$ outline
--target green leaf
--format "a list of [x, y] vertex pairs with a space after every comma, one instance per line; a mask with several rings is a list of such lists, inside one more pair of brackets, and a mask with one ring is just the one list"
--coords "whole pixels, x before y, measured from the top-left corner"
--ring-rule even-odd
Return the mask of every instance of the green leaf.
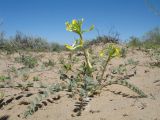
[[42, 98], [42, 95], [38, 93], [38, 98], [41, 102]]
[[44, 97], [48, 97], [48, 92], [46, 91], [44, 91]]
[[25, 112], [24, 113], [24, 118], [28, 118], [27, 117], [30, 113], [31, 112], [27, 111]]
[[92, 25], [89, 29], [89, 31], [92, 31], [94, 29], [94, 25]]
[[93, 30], [94, 29], [94, 25], [93, 25], [87, 30], [82, 30], [82, 33], [89, 32]]
[[74, 41], [73, 45], [71, 45], [65, 44], [65, 47], [70, 50], [74, 50], [78, 48], [83, 47], [84, 43], [84, 41], [80, 39], [78, 39]]

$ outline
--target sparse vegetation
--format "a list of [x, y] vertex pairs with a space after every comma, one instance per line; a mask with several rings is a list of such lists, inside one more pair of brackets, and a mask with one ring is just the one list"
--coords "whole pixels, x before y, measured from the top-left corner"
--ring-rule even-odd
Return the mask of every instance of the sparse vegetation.
[[143, 42], [144, 40], [143, 45], [144, 47], [148, 49], [152, 49], [150, 48], [155, 49], [159, 49], [160, 47], [160, 28], [158, 27], [155, 28], [145, 34], [143, 40], [144, 38]]
[[4, 97], [4, 93], [0, 91], [0, 100]]
[[[128, 46], [122, 46], [118, 44], [119, 40], [117, 36], [117, 38], [105, 36], [100, 37], [90, 42], [84, 40], [83, 33], [91, 31], [95, 28], [93, 25], [87, 30], [82, 30], [83, 19], [81, 20], [74, 20], [71, 22], [66, 22], [66, 30], [75, 33], [80, 37], [71, 45], [66, 44], [64, 48], [55, 43], [51, 45], [41, 39], [37, 39], [35, 44], [33, 39], [24, 35], [17, 33], [16, 39], [12, 38], [14, 41], [4, 41], [3, 35], [1, 35], [2, 40], [0, 45], [2, 46], [0, 49], [11, 53], [13, 48], [19, 54], [13, 54], [9, 55], [12, 61], [11, 67], [7, 62], [4, 66], [7, 66], [0, 77], [0, 108], [6, 108], [11, 110], [10, 104], [19, 102], [18, 107], [22, 105], [26, 106], [24, 111], [22, 111], [16, 115], [20, 118], [27, 118], [30, 114], [30, 117], [41, 108], [54, 103], [61, 104], [57, 103], [62, 97], [67, 96], [67, 99], [73, 99], [72, 102], [74, 105], [71, 116], [72, 117], [82, 116], [85, 111], [94, 100], [98, 100], [102, 93], [111, 92], [115, 94], [122, 95], [122, 97], [132, 98], [136, 98], [136, 100], [150, 96], [144, 92], [135, 85], [134, 81], [130, 81], [130, 78], [136, 76], [137, 72], [137, 68], [141, 67], [150, 68], [146, 65], [142, 65], [141, 61], [137, 58], [135, 59], [130, 56], [130, 50], [135, 54], [133, 50], [141, 50], [141, 52], [145, 54], [146, 52], [150, 54], [150, 56], [148, 55], [153, 61], [152, 63], [148, 62], [152, 67], [159, 67], [160, 56], [158, 47], [154, 48], [149, 46], [150, 51], [144, 44], [150, 44], [149, 40], [142, 41], [138, 38], [134, 37], [131, 37], [131, 40], [128, 44]], [[6, 95], [1, 88], [6, 89], [12, 89], [20, 91], [20, 92], [13, 95]], [[133, 91], [128, 93], [118, 88], [120, 87]], [[144, 73], [137, 74], [143, 76], [150, 70], [144, 70]], [[154, 40], [151, 44], [159, 44], [158, 40]], [[112, 101], [112, 99], [108, 98], [108, 93], [105, 97], [106, 100]], [[56, 51], [60, 53], [51, 54], [51, 51]], [[118, 86], [116, 90], [112, 90], [116, 85]], [[60, 52], [59, 51], [67, 49], [65, 52]], [[90, 110], [93, 115], [94, 111]], [[3, 74], [3, 73], [7, 71], [7, 74]], [[59, 78], [55, 76], [59, 74]], [[144, 89], [142, 84], [141, 86], [143, 90]], [[2, 47], [7, 45], [9, 47]], [[148, 35], [152, 36], [152, 34], [151, 33]], [[157, 37], [153, 39], [159, 39]], [[102, 42], [103, 46], [100, 46]], [[9, 79], [12, 82], [8, 82]], [[48, 50], [49, 54], [46, 53]], [[48, 83], [48, 78], [50, 80]], [[57, 80], [55, 84], [55, 79]], [[13, 44], [16, 46], [12, 46]], [[40, 51], [43, 53], [39, 53]], [[46, 51], [44, 53], [42, 51]]]
[[18, 32], [17, 32], [15, 36], [10, 38], [5, 38], [5, 34], [2, 32], [0, 32], [0, 49], [1, 51], [5, 51], [9, 54], [20, 51], [26, 51], [41, 52], [54, 51], [59, 52], [65, 49], [64, 48], [62, 45], [61, 45], [57, 43], [48, 43], [47, 40], [44, 39], [40, 37], [35, 37], [27, 35], [22, 34], [24, 33]]
[[0, 78], [0, 82], [4, 82], [9, 79], [11, 78], [9, 77], [7, 77], [3, 75], [1, 75]]
[[37, 64], [37, 59], [36, 58], [31, 56], [22, 55], [19, 57], [14, 59], [18, 62], [21, 63], [23, 63], [26, 67], [30, 68], [34, 68], [38, 63]]
[[[90, 57], [91, 55], [88, 50], [89, 49], [83, 46], [85, 42], [83, 38], [83, 33], [86, 32], [93, 30], [94, 26], [92, 26], [87, 30], [82, 30], [83, 19], [81, 20], [73, 20], [72, 23], [66, 22], [66, 29], [79, 35], [80, 38], [75, 41], [74, 45], [71, 46], [66, 44], [66, 48], [72, 51], [73, 51], [79, 48], [83, 51], [83, 57], [85, 58], [81, 65], [80, 65], [78, 69], [75, 70], [73, 67], [74, 67], [74, 63], [72, 60], [72, 54], [69, 54], [69, 61], [67, 62], [64, 61], [59, 63], [63, 64], [62, 65], [63, 69], [59, 72], [60, 74], [60, 79], [63, 81], [59, 84], [55, 84], [49, 85], [45, 91], [44, 90], [42, 94], [38, 94], [38, 95], [30, 104], [24, 114], [24, 117], [28, 117], [26, 116], [31, 115], [38, 110], [38, 104], [39, 104], [45, 99], [56, 92], [67, 90], [70, 94], [71, 95], [68, 96], [73, 97], [78, 95], [78, 99], [79, 101], [75, 103], [75, 109], [73, 110], [76, 114], [74, 115], [79, 116], [80, 116], [82, 112], [92, 98], [90, 97], [92, 97], [99, 93], [99, 91], [100, 91], [107, 86], [114, 84], [122, 85], [127, 87], [135, 92], [142, 97], [147, 97], [147, 95], [141, 90], [134, 85], [125, 80], [113, 80], [109, 81], [104, 78], [105, 73], [108, 63], [114, 58], [120, 56], [121, 51], [120, 48], [113, 44], [110, 44], [99, 52], [100, 55], [104, 61], [104, 65], [103, 66], [102, 71], [100, 71], [101, 74], [96, 76], [97, 79], [94, 79], [93, 76], [94, 72], [97, 70], [92, 64], [90, 61]], [[126, 71], [124, 69], [120, 71], [120, 68], [118, 72], [122, 72]], [[72, 72], [69, 74], [67, 73]]]
[[38, 76], [34, 76], [33, 79], [33, 81], [39, 81], [40, 79]]
[[44, 62], [44, 64], [47, 68], [49, 66], [54, 67], [56, 63], [54, 62], [56, 61], [50, 60], [48, 62]]
[[101, 44], [104, 43], [102, 44], [113, 43], [119, 43], [120, 39], [119, 38], [119, 34], [116, 32], [115, 32], [111, 35], [107, 35], [99, 36], [96, 38], [86, 42], [87, 45], [97, 45], [101, 43]]
[[160, 120], [160, 0], [120, 0], [45, 0], [1, 0], [0, 5], [0, 120]]
[[142, 43], [139, 38], [133, 36], [131, 37], [130, 38], [128, 45], [130, 47], [141, 47], [142, 45]]
[[127, 53], [127, 49], [123, 47], [122, 46], [121, 53], [121, 57], [125, 58]]
[[131, 59], [126, 60], [129, 62], [125, 64], [134, 65], [136, 65], [134, 66], [138, 65], [139, 61], [136, 61], [131, 58]]
[[132, 36], [129, 41], [128, 45], [131, 47], [139, 47], [147, 49], [159, 49], [160, 47], [160, 28], [158, 27], [155, 28], [148, 32], [142, 37], [144, 38], [140, 38]]

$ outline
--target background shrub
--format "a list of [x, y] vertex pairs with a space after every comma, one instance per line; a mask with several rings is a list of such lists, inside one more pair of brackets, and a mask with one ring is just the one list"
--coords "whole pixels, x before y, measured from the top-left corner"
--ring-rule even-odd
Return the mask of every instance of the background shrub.
[[7, 53], [11, 53], [16, 52], [21, 50], [30, 51], [42, 52], [51, 51], [56, 51], [58, 52], [65, 49], [64, 48], [63, 46], [58, 44], [59, 43], [48, 43], [46, 39], [39, 37], [35, 37], [26, 35], [20, 32], [17, 32], [15, 36], [13, 37], [11, 37], [7, 39], [5, 36], [4, 32], [0, 32], [0, 50], [3, 51], [7, 51]]

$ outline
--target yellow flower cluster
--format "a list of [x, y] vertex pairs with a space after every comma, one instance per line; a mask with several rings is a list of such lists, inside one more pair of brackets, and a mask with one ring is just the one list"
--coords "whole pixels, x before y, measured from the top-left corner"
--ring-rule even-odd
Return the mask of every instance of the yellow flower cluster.
[[77, 48], [83, 48], [84, 53], [86, 60], [87, 65], [89, 69], [92, 69], [92, 66], [89, 60], [89, 54], [88, 50], [87, 50], [83, 47], [84, 45], [83, 35], [82, 37], [83, 33], [88, 32], [94, 29], [94, 25], [92, 25], [89, 29], [85, 30], [82, 30], [82, 25], [84, 20], [82, 19], [83, 20], [79, 20], [73, 19], [71, 23], [67, 22], [65, 23], [66, 25], [66, 30], [72, 32], [73, 32], [79, 35], [79, 39], [75, 40], [74, 44], [72, 45], [65, 44], [65, 47], [70, 50], [75, 50]]
[[70, 45], [66, 44], [65, 47], [70, 50], [75, 50], [77, 48], [83, 47], [84, 43], [84, 41], [82, 37], [82, 35], [84, 32], [88, 32], [94, 29], [94, 25], [93, 25], [87, 30], [82, 30], [82, 26], [84, 19], [83, 18], [80, 20], [73, 19], [72, 22], [67, 22], [65, 23], [66, 27], [66, 30], [72, 32], [73, 32], [79, 35], [81, 37], [79, 39], [75, 40], [74, 44], [72, 45]]
[[102, 57], [106, 54], [109, 54], [107, 55], [111, 58], [115, 57], [119, 57], [121, 52], [120, 48], [114, 45], [115, 44], [111, 44], [109, 45], [104, 49], [100, 51], [99, 55]]
[[84, 20], [82, 19], [83, 20], [78, 20], [78, 22], [75, 18], [74, 21], [73, 19], [71, 23], [67, 22], [65, 23], [66, 27], [66, 30], [72, 32], [74, 32], [80, 35], [81, 34], [81, 30], [82, 24]]

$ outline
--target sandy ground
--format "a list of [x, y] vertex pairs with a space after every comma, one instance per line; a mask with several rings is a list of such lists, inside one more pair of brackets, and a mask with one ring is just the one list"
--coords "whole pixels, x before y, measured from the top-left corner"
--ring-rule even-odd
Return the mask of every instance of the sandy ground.
[[[126, 58], [116, 58], [110, 62], [107, 69], [106, 74], [112, 75], [111, 70], [112, 72], [113, 68], [118, 66], [118, 65], [127, 63], [130, 58], [131, 60], [138, 61], [135, 66], [135, 64], [130, 64], [126, 66], [127, 70], [125, 74], [131, 75], [127, 81], [134, 84], [146, 93], [149, 96], [146, 98], [139, 98], [138, 95], [129, 89], [123, 86], [117, 85], [111, 85], [103, 89], [99, 95], [93, 97], [86, 107], [81, 116], [75, 116], [73, 111], [75, 107], [76, 98], [69, 98], [66, 92], [61, 92], [56, 94], [49, 97], [51, 99], [56, 97], [59, 95], [60, 99], [55, 100], [51, 102], [46, 101], [46, 105], [42, 103], [42, 107], [37, 110], [34, 114], [25, 119], [32, 120], [160, 120], [160, 68], [151, 66], [150, 65], [151, 62], [155, 61], [148, 53], [132, 49], [128, 49], [127, 53]], [[24, 53], [26, 54], [30, 54], [34, 56], [38, 59], [38, 66], [32, 69], [26, 70], [22, 70], [23, 64], [15, 62], [15, 58], [20, 56], [18, 54], [6, 55], [2, 53], [0, 56], [0, 75], [8, 76], [9, 75], [11, 76], [11, 80], [7, 81], [5, 85], [15, 85], [16, 83], [20, 83], [24, 84], [29, 82], [34, 84], [35, 87], [29, 87], [27, 91], [23, 89], [17, 88], [0, 88], [1, 92], [5, 93], [4, 100], [0, 102], [0, 120], [23, 120], [22, 116], [28, 105], [24, 104], [25, 102], [27, 103], [32, 100], [38, 91], [44, 88], [35, 88], [41, 83], [48, 85], [52, 83], [56, 83], [60, 81], [58, 72], [61, 65], [59, 60], [65, 59], [68, 52], [63, 52], [61, 53]], [[55, 61], [56, 63], [54, 67], [43, 67], [42, 63], [50, 59]], [[20, 98], [15, 99], [11, 101], [6, 101], [15, 96], [19, 97], [17, 96], [22, 95]], [[13, 67], [17, 69], [17, 73], [12, 72], [8, 71]], [[34, 76], [39, 76], [39, 81], [33, 81]], [[117, 76], [124, 76], [124, 74], [112, 74], [116, 77]], [[25, 95], [30, 93], [34, 93], [30, 97]], [[27, 74], [27, 80], [25, 79], [23, 74]], [[85, 58], [78, 56], [81, 61]], [[3, 105], [4, 101], [9, 103]]]

